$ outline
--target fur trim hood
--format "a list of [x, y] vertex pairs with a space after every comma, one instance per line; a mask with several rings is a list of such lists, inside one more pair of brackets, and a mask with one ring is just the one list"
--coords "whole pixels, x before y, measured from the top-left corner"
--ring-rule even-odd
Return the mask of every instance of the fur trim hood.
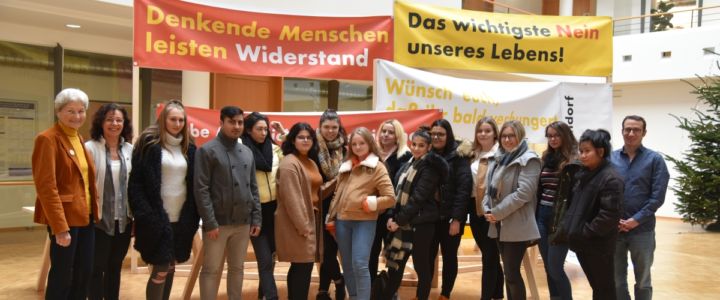
[[461, 139], [456, 141], [458, 145], [456, 149], [457, 154], [459, 157], [463, 157], [470, 158], [474, 157], [474, 153], [472, 147], [472, 141], [465, 139]]
[[[360, 161], [360, 165], [368, 167], [373, 169], [377, 167], [377, 166], [380, 161], [379, 157], [372, 153], [370, 153], [361, 163]], [[345, 160], [341, 165], [339, 169], [339, 173], [344, 173], [352, 170], [352, 161], [350, 160]]]

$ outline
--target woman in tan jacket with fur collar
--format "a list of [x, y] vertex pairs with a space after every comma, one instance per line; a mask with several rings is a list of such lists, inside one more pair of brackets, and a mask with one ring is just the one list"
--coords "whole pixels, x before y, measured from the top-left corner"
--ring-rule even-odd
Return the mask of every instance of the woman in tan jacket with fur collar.
[[335, 196], [331, 204], [326, 223], [330, 231], [335, 230], [345, 276], [346, 286], [351, 299], [365, 300], [370, 299], [370, 291], [371, 283], [368, 265], [370, 252], [375, 232], [376, 222], [379, 212], [395, 205], [395, 198], [392, 184], [384, 164], [380, 161], [377, 147], [371, 134], [367, 128], [361, 127], [354, 130], [350, 137], [350, 145], [348, 155], [340, 168]]

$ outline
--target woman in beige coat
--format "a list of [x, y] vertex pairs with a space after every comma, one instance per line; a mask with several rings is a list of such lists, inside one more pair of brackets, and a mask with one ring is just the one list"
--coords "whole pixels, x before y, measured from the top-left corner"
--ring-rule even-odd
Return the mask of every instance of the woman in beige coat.
[[327, 223], [331, 229], [336, 228], [336, 237], [341, 256], [347, 290], [351, 299], [366, 300], [370, 299], [370, 289], [371, 283], [369, 269], [369, 257], [376, 229], [376, 222], [379, 212], [396, 205], [393, 187], [385, 166], [379, 159], [377, 147], [369, 130], [361, 126], [351, 133], [349, 152], [347, 157], [340, 167], [337, 186], [334, 197], [329, 210]]
[[292, 263], [287, 275], [288, 299], [307, 299], [313, 263], [320, 262], [322, 255], [321, 205], [323, 180], [318, 167], [311, 157], [317, 154], [317, 141], [315, 132], [308, 123], [297, 123], [291, 129], [282, 145], [284, 157], [277, 172], [277, 208], [275, 218], [275, 237], [278, 260]]

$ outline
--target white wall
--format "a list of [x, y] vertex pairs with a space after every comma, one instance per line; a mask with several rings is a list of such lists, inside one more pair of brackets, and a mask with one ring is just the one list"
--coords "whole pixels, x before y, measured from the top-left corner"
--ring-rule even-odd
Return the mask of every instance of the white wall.
[[[626, 115], [635, 114], [642, 116], [646, 119], [648, 132], [643, 141], [645, 146], [656, 151], [678, 158], [689, 148], [690, 140], [685, 132], [677, 127], [678, 123], [670, 114], [679, 116], [692, 117], [693, 115], [691, 110], [697, 103], [696, 95], [690, 94], [692, 87], [686, 83], [679, 80], [663, 81], [664, 82], [615, 84], [614, 91], [612, 141], [614, 150], [623, 146], [623, 141], [621, 131], [621, 122]], [[664, 205], [659, 210], [657, 215], [661, 216], [676, 217], [681, 217], [675, 210], [676, 196], [672, 190], [668, 189]], [[671, 162], [667, 162], [671, 177], [670, 186], [674, 186], [678, 173]], [[699, 80], [691, 80], [696, 84]]]
[[0, 21], [0, 40], [43, 46], [54, 47], [58, 42], [66, 49], [122, 56], [132, 56], [132, 36], [128, 36], [127, 39], [118, 39], [95, 35], [91, 35], [74, 32], [67, 30], [56, 30], [40, 27], [31, 26], [22, 24], [10, 23]]
[[[388, 0], [342, 1], [330, 0], [306, 0], [302, 1], [286, 0], [240, 1], [233, 0], [188, 0], [186, 1], [207, 5], [249, 11], [298, 15], [327, 16], [331, 15], [338, 16], [365, 16], [392, 15], [394, 0]], [[462, 0], [412, 0], [412, 2], [458, 8], [462, 7]], [[128, 6], [132, 6], [133, 0], [100, 0], [100, 1], [118, 4]]]
[[[716, 52], [720, 52], [720, 26], [706, 27], [631, 35], [620, 36], [614, 37], [613, 72], [613, 82], [618, 83], [663, 80], [686, 78], [693, 78], [697, 75], [720, 74], [717, 69], [712, 67], [720, 58], [716, 55], [708, 55], [703, 52], [703, 48], [714, 47]], [[669, 58], [662, 58], [662, 52], [670, 50], [673, 55]], [[623, 61], [624, 55], [632, 55], [632, 61], [628, 62]]]

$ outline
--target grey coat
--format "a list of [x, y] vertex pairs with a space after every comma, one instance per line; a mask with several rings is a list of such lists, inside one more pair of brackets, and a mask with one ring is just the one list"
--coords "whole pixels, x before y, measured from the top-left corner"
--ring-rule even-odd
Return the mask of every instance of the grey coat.
[[255, 172], [255, 161], [251, 150], [237, 141], [226, 138], [221, 132], [216, 138], [208, 142], [198, 149], [195, 158], [195, 170], [194, 187], [195, 199], [199, 213], [202, 219], [204, 231], [212, 230], [222, 225], [252, 224], [261, 227], [261, 215], [259, 198]]
[[[503, 169], [498, 169], [492, 177], [486, 178], [486, 186], [495, 185], [498, 190], [498, 195], [489, 195], [487, 191], [483, 201], [483, 206], [485, 211], [493, 214], [500, 224], [500, 241], [509, 242], [527, 241], [539, 239], [540, 235], [535, 219], [535, 212], [537, 200], [536, 195], [537, 186], [541, 169], [541, 161], [533, 151], [527, 151], [509, 164]], [[491, 224], [488, 234], [491, 238], [498, 238], [497, 227]], [[488, 170], [493, 170], [499, 159], [489, 161]]]

